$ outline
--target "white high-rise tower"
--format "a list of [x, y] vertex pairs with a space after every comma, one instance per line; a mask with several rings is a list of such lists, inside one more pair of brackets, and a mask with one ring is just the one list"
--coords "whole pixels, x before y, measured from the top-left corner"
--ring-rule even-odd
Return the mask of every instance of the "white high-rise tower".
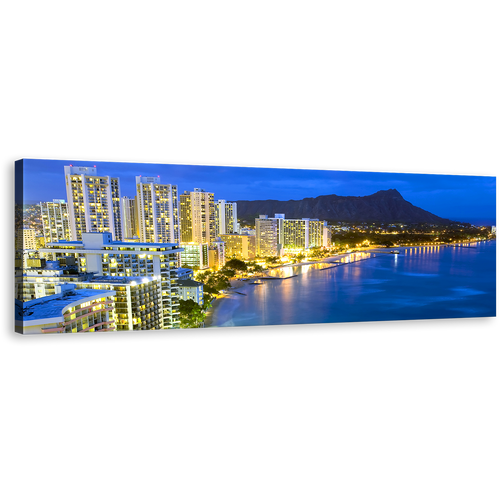
[[120, 185], [119, 178], [107, 176], [97, 176], [97, 167], [79, 167], [71, 165], [64, 167], [65, 174], [69, 216], [72, 236], [74, 240], [81, 241], [83, 232], [111, 232], [113, 240], [121, 241], [123, 236], [120, 197]]

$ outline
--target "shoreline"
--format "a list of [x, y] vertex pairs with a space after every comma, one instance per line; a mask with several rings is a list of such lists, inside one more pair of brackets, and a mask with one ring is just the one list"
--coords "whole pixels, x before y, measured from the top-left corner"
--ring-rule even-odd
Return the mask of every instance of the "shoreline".
[[[397, 250], [401, 251], [407, 249], [418, 248], [441, 247], [454, 247], [467, 246], [473, 243], [480, 243], [480, 241], [475, 241], [468, 244], [451, 244], [447, 243], [437, 244], [426, 244], [397, 247], [370, 247], [350, 252], [346, 252], [315, 261], [297, 263], [295, 264], [285, 264], [265, 270], [263, 274], [268, 275], [269, 271], [298, 266], [312, 265], [326, 263], [330, 263], [334, 260], [358, 253], [369, 253], [382, 250], [390, 254], [391, 251]], [[262, 279], [262, 276], [254, 276], [246, 281], [242, 281], [235, 279], [230, 280], [231, 288], [223, 293], [212, 302], [212, 307], [209, 308], [207, 316], [204, 322], [204, 327], [208, 328], [213, 326], [214, 316], [225, 298], [231, 295], [238, 289], [246, 288], [251, 281]]]

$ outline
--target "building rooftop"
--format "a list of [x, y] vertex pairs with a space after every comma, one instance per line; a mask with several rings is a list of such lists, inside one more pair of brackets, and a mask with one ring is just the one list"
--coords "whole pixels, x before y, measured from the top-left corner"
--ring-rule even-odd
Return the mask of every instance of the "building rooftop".
[[188, 287], [196, 287], [203, 286], [203, 284], [204, 283], [189, 279], [181, 279], [183, 280], [178, 280], [178, 284], [179, 286]]
[[96, 283], [101, 283], [122, 284], [143, 283], [148, 282], [153, 280], [152, 277], [130, 276], [132, 277], [112, 276], [97, 276], [90, 279], [89, 282]]
[[[51, 295], [25, 302], [16, 301], [15, 314], [15, 319], [19, 321], [28, 321], [53, 318], [62, 316], [62, 310], [74, 302], [86, 299], [99, 298], [107, 293], [101, 290], [85, 289], [76, 289], [59, 294]], [[113, 295], [116, 292], [106, 292]]]

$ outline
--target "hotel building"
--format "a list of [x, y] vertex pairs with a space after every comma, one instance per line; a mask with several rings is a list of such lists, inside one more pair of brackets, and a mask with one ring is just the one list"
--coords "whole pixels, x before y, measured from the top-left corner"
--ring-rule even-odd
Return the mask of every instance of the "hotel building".
[[215, 213], [214, 194], [206, 192], [196, 187], [192, 192], [185, 191], [180, 197], [181, 242], [186, 243], [197, 243], [199, 244], [212, 242], [216, 237], [216, 228]]
[[64, 199], [55, 199], [51, 202], [41, 202], [40, 206], [44, 238], [44, 242], [53, 242], [63, 240], [68, 240], [66, 241], [72, 240], [69, 216], [68, 206]]
[[219, 236], [225, 244], [225, 253], [227, 258], [236, 258], [244, 260], [255, 258], [255, 236], [251, 236], [246, 234], [223, 234]]
[[85, 290], [76, 290], [73, 285], [62, 285], [59, 293], [22, 303], [16, 299], [15, 308], [15, 326], [16, 332], [25, 334], [48, 333], [62, 333], [99, 332], [115, 330], [114, 307], [115, 291]]
[[226, 202], [225, 200], [218, 200], [215, 205], [216, 227], [216, 235], [218, 236], [222, 234], [238, 233], [237, 208], [237, 203]]
[[141, 242], [154, 243], [180, 243], [179, 229], [178, 192], [176, 185], [164, 184], [160, 184], [160, 177], [150, 177], [136, 176], [136, 182], [137, 194], [136, 198], [137, 202], [137, 212], [139, 232], [139, 238]]
[[83, 233], [104, 232], [110, 232], [114, 241], [123, 239], [120, 197], [120, 186], [119, 177], [97, 176], [97, 167], [78, 167], [70, 165], [64, 167], [71, 233], [72, 239], [81, 241]]
[[328, 246], [324, 244], [324, 231], [326, 223], [317, 219], [312, 219], [305, 218], [301, 219], [283, 219], [282, 232], [280, 236], [280, 241], [281, 245], [284, 250], [292, 249], [308, 249], [314, 247]]
[[308, 218], [298, 219], [286, 219], [284, 214], [275, 214], [275, 218], [270, 218], [266, 215], [261, 215], [256, 221], [256, 253], [260, 256], [278, 256], [283, 253], [300, 251], [315, 247], [330, 246], [328, 228], [326, 222]]
[[87, 272], [94, 273], [99, 276], [133, 277], [154, 278], [161, 283], [161, 299], [158, 304], [163, 316], [163, 329], [172, 328], [179, 328], [178, 294], [177, 277], [175, 270], [178, 260], [178, 254], [184, 250], [176, 244], [170, 243], [136, 243], [113, 241], [110, 233], [83, 233], [82, 241], [51, 243], [39, 251], [41, 256], [53, 261], [73, 256], [79, 272]]
[[161, 292], [160, 282], [155, 278], [149, 278], [97, 276], [87, 281], [76, 283], [78, 289], [111, 290], [116, 294], [114, 301], [116, 330], [152, 330], [163, 329], [163, 320]]
[[255, 219], [256, 237], [256, 256], [262, 257], [277, 256], [279, 255], [281, 249], [279, 245], [278, 233], [278, 226], [281, 221], [277, 218], [270, 218], [266, 215], [260, 215], [258, 219]]

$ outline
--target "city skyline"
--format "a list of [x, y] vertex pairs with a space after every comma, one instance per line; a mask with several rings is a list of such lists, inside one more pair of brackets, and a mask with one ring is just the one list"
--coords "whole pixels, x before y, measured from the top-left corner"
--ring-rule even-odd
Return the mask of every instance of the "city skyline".
[[334, 194], [341, 196], [366, 196], [385, 189], [397, 189], [406, 200], [415, 205], [441, 217], [477, 225], [496, 225], [496, 177], [483, 176], [392, 173], [382, 172], [361, 172], [337, 170], [317, 170], [276, 168], [137, 163], [24, 159], [24, 182], [16, 185], [25, 191], [16, 190], [16, 200], [26, 203], [33, 203], [67, 197], [64, 182], [63, 167], [67, 165], [97, 167], [98, 176], [120, 177], [121, 196], [135, 197], [135, 176], [161, 176], [162, 183], [177, 185], [180, 193], [198, 188], [215, 193], [215, 199], [224, 199], [229, 201], [265, 199], [288, 200]]

